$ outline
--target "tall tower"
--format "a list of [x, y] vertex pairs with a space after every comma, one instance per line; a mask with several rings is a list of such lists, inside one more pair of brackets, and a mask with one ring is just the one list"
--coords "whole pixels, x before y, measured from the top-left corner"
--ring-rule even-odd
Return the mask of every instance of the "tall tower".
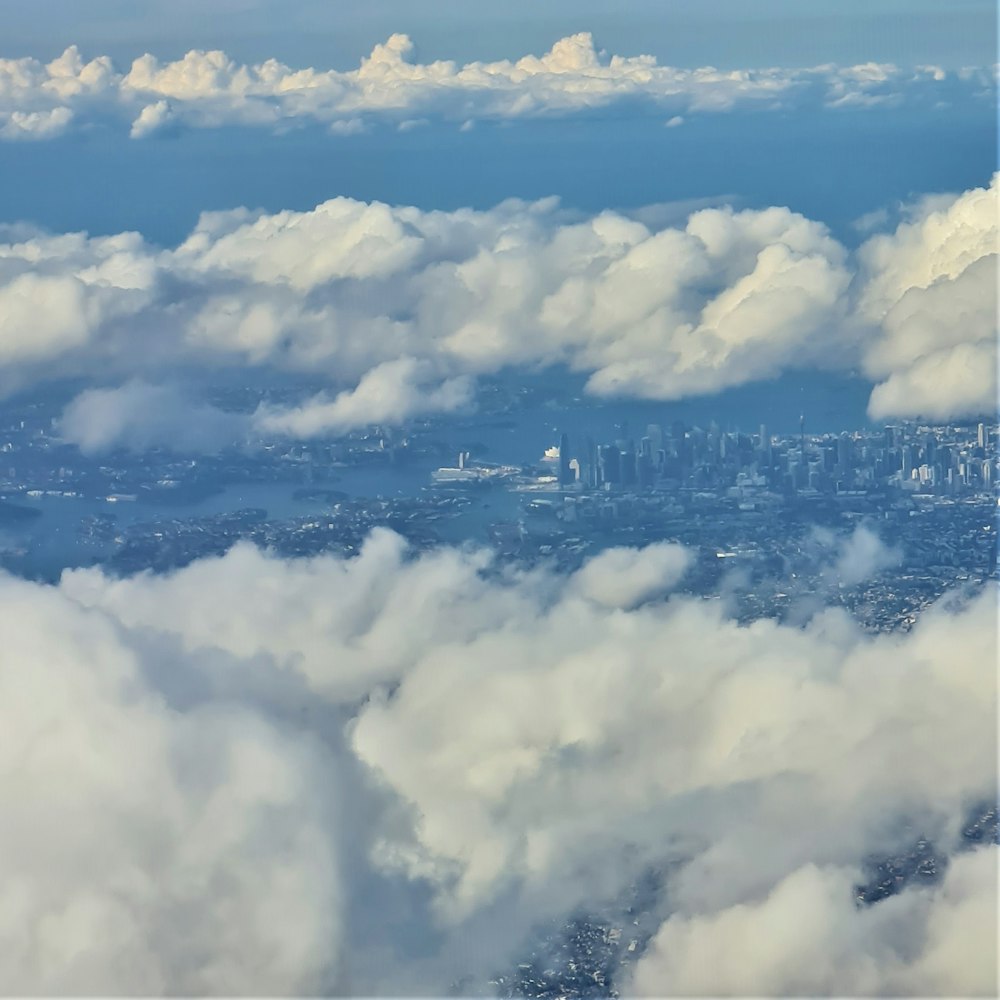
[[801, 462], [804, 468], [806, 464], [805, 435], [804, 437], [804, 414], [800, 416], [800, 448]]
[[770, 469], [773, 463], [773, 459], [771, 446], [771, 442], [766, 425], [762, 423], [759, 430], [759, 453], [761, 466], [766, 469]]
[[574, 482], [575, 478], [574, 471], [570, 468], [569, 441], [568, 434], [564, 433], [560, 437], [559, 456], [559, 482], [561, 486], [569, 485]]

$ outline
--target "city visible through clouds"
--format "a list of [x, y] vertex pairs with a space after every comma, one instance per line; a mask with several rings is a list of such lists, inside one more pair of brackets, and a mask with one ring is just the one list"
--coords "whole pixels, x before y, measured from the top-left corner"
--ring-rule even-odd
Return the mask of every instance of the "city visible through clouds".
[[135, 4], [12, 0], [0, 42], [0, 631], [0, 875], [0, 994], [33, 995], [637, 997], [642, 996], [996, 996], [998, 983], [997, 511], [998, 507], [996, 9], [980, 0], [793, 4], [791, 0], [475, 5], [251, 0]]

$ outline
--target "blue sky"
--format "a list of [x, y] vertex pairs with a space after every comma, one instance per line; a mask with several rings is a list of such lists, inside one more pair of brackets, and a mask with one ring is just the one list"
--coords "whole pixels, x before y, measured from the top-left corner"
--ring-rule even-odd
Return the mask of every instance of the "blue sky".
[[[69, 571], [43, 586], [0, 573], [0, 987], [9, 995], [438, 996], [476, 992], [523, 961], [567, 960], [550, 928], [588, 912], [602, 923], [571, 933], [593, 962], [620, 929], [619, 951], [604, 952], [620, 995], [996, 996], [996, 844], [972, 848], [970, 820], [986, 842], [996, 789], [996, 586], [979, 595], [997, 465], [975, 424], [996, 424], [998, 202], [994, 0], [0, 0], [0, 403], [0, 512], [44, 511], [27, 538], [0, 538], [0, 563], [54, 572], [56, 555], [99, 559], [108, 532], [122, 561]], [[655, 500], [605, 493], [531, 524], [534, 494], [498, 486], [458, 520], [456, 499], [426, 505], [427, 472], [468, 448], [491, 462], [533, 463], [566, 432], [578, 458], [586, 439], [654, 439], [683, 420], [698, 469], [670, 461]], [[905, 857], [918, 833], [940, 861], [883, 906], [855, 905], [871, 859]], [[876, 437], [833, 441], [766, 444], [803, 421], [806, 436], [914, 421], [888, 448]], [[504, 535], [524, 513], [524, 564], [481, 550], [489, 521]], [[207, 556], [178, 571], [121, 577], [111, 567], [170, 565], [198, 552]], [[336, 495], [394, 497], [405, 482], [414, 502], [337, 505]], [[760, 435], [758, 450], [709, 433], [711, 423]], [[824, 492], [778, 498], [816, 473]], [[383, 525], [358, 546], [361, 524], [401, 524], [414, 545]], [[248, 506], [287, 520], [275, 535]], [[375, 449], [419, 427], [409, 449]], [[925, 495], [947, 469], [950, 497]], [[929, 594], [960, 586], [931, 610]]]
[[[54, 372], [107, 374], [101, 351], [122, 361], [115, 377], [148, 373], [140, 342], [120, 353], [121, 330], [160, 328], [164, 363], [183, 365], [210, 352], [226, 365], [320, 368], [346, 396], [332, 411], [338, 423], [389, 419], [371, 400], [404, 399], [391, 417], [460, 406], [471, 378], [568, 362], [596, 395], [668, 400], [718, 392], [811, 365], [864, 373], [879, 390], [878, 416], [976, 411], [993, 399], [989, 377], [967, 384], [994, 365], [995, 291], [988, 259], [995, 247], [995, 11], [983, 2], [739, 2], [595, 4], [339, 3], [220, 0], [199, 13], [194, 0], [7, 5], [5, 56], [45, 58], [76, 41], [85, 59], [6, 63], [0, 76], [0, 222], [33, 222], [51, 233], [142, 234], [105, 245], [13, 232], [8, 286], [16, 380], [29, 380], [50, 355]], [[912, 338], [909, 313], [924, 295], [930, 326]], [[358, 73], [359, 59], [398, 32], [413, 36], [415, 52], [396, 37]], [[183, 244], [203, 212], [227, 214]], [[554, 196], [562, 207], [502, 206], [510, 197], [532, 202]], [[190, 48], [223, 48], [235, 62], [202, 53], [181, 59]], [[963, 311], [962, 344], [953, 343], [954, 310]], [[245, 68], [273, 56], [291, 67]], [[21, 276], [44, 260], [45, 281]], [[84, 60], [110, 54], [118, 69]], [[152, 51], [127, 77], [130, 58]]]
[[827, 223], [848, 244], [862, 238], [851, 224], [861, 216], [932, 191], [957, 191], [988, 182], [995, 164], [996, 132], [978, 109], [932, 116], [864, 111], [825, 116], [805, 114], [703, 117], [675, 130], [648, 119], [576, 119], [479, 127], [465, 134], [453, 126], [428, 127], [405, 133], [383, 128], [369, 135], [337, 137], [315, 127], [268, 139], [252, 129], [196, 130], [136, 142], [122, 136], [94, 134], [41, 143], [7, 144], [0, 162], [0, 220], [29, 219], [56, 231], [85, 229], [95, 233], [137, 229], [159, 243], [176, 244], [191, 230], [201, 212], [245, 205], [276, 211], [286, 208], [303, 210], [337, 195], [445, 210], [468, 205], [485, 209], [511, 196], [534, 199], [558, 194], [566, 206], [590, 212], [674, 201], [727, 198], [746, 208], [782, 204]]
[[636, 0], [616, 5], [603, 0], [513, 0], [500, 4], [483, 4], [469, 0], [380, 0], [362, 4], [345, 0], [301, 0], [294, 4], [272, 0], [87, 0], [5, 0], [2, 48], [4, 55], [54, 56], [71, 42], [124, 61], [148, 50], [174, 58], [190, 48], [222, 48], [241, 60], [252, 61], [274, 56], [294, 65], [349, 67], [392, 32], [408, 32], [418, 44], [421, 59], [497, 59], [544, 51], [555, 39], [580, 30], [592, 30], [603, 47], [622, 54], [649, 53], [672, 65], [734, 67], [811, 65], [826, 62], [893, 61], [907, 63], [935, 62], [950, 67], [988, 64], [996, 61], [996, 5], [990, 0]]

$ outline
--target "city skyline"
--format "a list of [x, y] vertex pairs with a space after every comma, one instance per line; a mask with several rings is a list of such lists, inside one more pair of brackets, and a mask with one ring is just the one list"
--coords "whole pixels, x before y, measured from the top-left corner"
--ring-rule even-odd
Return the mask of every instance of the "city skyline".
[[502, 5], [454, 0], [145, 0], [5, 0], [0, 54], [0, 996], [492, 997], [496, 1000], [619, 1000], [623, 997], [993, 997], [998, 994], [1000, 482], [997, 280], [1000, 256], [996, 5], [988, 0], [514, 0]]

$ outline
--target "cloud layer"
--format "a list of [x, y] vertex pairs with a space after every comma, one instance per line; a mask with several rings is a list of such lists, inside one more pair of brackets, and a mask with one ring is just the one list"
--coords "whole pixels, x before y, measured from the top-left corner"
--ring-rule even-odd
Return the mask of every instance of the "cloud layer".
[[[488, 211], [438, 212], [337, 198], [306, 212], [254, 213], [244, 210], [206, 214], [181, 246], [163, 251], [134, 234], [89, 238], [83, 234], [52, 235], [22, 226], [0, 227], [0, 391], [59, 375], [163, 381], [177, 365], [310, 371], [327, 376], [331, 390], [288, 411], [261, 410], [251, 425], [257, 432], [309, 437], [466, 407], [474, 395], [474, 377], [517, 368], [536, 371], [558, 364], [587, 375], [591, 395], [669, 400], [766, 379], [792, 367], [862, 368], [879, 383], [871, 399], [871, 416], [949, 417], [987, 413], [995, 407], [997, 182], [990, 187], [918, 202], [894, 232], [874, 235], [854, 254], [833, 239], [823, 225], [783, 208], [736, 211], [729, 207], [697, 210], [682, 223], [662, 228], [608, 211], [589, 218], [560, 211], [557, 201], [505, 202]], [[139, 407], [134, 387], [78, 401], [62, 424], [68, 437], [94, 448], [117, 439], [109, 422], [115, 414], [163, 423], [166, 396]], [[224, 415], [204, 413], [206, 428], [225, 425]], [[103, 430], [90, 436], [100, 400]], [[132, 442], [146, 432], [133, 425]]]
[[403, 127], [426, 117], [470, 124], [481, 119], [504, 119], [575, 114], [630, 102], [675, 124], [684, 115], [745, 109], [844, 108], [909, 105], [934, 109], [972, 98], [988, 102], [996, 87], [992, 69], [948, 71], [934, 65], [905, 69], [889, 64], [725, 71], [710, 67], [691, 70], [659, 65], [653, 56], [608, 56], [597, 50], [589, 32], [560, 39], [543, 55], [493, 63], [415, 62], [413, 42], [404, 34], [393, 35], [352, 70], [292, 69], [272, 59], [255, 66], [239, 65], [221, 51], [192, 50], [177, 61], [163, 63], [149, 53], [135, 60], [127, 73], [119, 72], [105, 56], [86, 61], [74, 46], [46, 65], [30, 58], [0, 60], [0, 139], [42, 139], [57, 135], [76, 121], [131, 118], [131, 136], [139, 139], [169, 126], [212, 127], [235, 124], [278, 129], [301, 122], [329, 124], [341, 135], [364, 129], [369, 121], [384, 119]]
[[930, 198], [917, 205], [894, 233], [874, 237], [862, 247], [859, 256], [864, 284], [859, 307], [861, 316], [879, 325], [881, 337], [866, 350], [864, 361], [868, 374], [881, 381], [873, 393], [869, 409], [872, 417], [922, 415], [943, 420], [955, 412], [994, 412], [997, 406], [997, 370], [998, 182], [996, 176], [988, 189], [975, 189], [955, 198]]
[[[996, 592], [937, 606], [907, 635], [868, 637], [842, 611], [821, 611], [803, 629], [764, 621], [739, 627], [720, 602], [672, 595], [690, 557], [677, 545], [607, 551], [567, 578], [542, 570], [497, 572], [482, 551], [445, 549], [413, 558], [399, 537], [379, 530], [357, 557], [283, 561], [245, 546], [164, 577], [112, 579], [93, 569], [68, 572], [58, 587], [1, 579], [0, 711], [5, 732], [2, 839], [4, 988], [7, 992], [360, 993], [444, 993], [462, 971], [483, 977], [517, 954], [535, 922], [616, 896], [649, 865], [667, 874], [657, 937], [635, 972], [634, 989], [655, 994], [934, 991], [947, 995], [995, 989], [996, 916], [982, 895], [996, 857], [993, 847], [953, 859], [943, 884], [858, 911], [852, 895], [864, 858], [904, 847], [917, 832], [950, 851], [967, 810], [996, 792]], [[714, 950], [726, 961], [699, 961]]]

